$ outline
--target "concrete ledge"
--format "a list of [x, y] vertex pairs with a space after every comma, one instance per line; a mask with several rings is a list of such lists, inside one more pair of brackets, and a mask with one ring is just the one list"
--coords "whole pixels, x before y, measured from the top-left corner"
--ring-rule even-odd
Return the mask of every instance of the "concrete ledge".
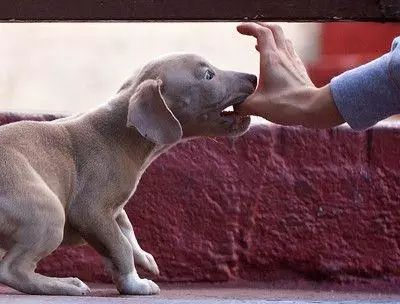
[[[327, 131], [312, 131], [299, 128], [285, 128], [272, 126], [255, 126], [244, 136], [235, 140], [221, 139], [200, 139], [178, 145], [153, 163], [144, 175], [136, 193], [126, 208], [142, 246], [154, 255], [160, 267], [161, 275], [157, 280], [169, 282], [178, 281], [208, 281], [249, 280], [268, 281], [284, 279], [294, 280], [303, 278], [321, 280], [349, 281], [371, 279], [385, 279], [397, 281], [400, 277], [400, 211], [398, 197], [400, 186], [399, 172], [400, 168], [400, 129], [388, 126], [375, 128], [358, 134], [345, 127]], [[74, 275], [88, 281], [106, 282], [110, 281], [97, 254], [91, 248], [61, 248], [40, 264], [39, 272], [59, 276]], [[1, 122], [10, 122], [9, 113], [0, 117]], [[48, 116], [36, 119], [53, 118]], [[12, 121], [19, 117], [14, 115]]]
[[288, 286], [284, 281], [282, 285], [276, 286], [262, 282], [241, 282], [239, 283], [177, 283], [161, 284], [161, 294], [153, 296], [120, 296], [113, 285], [99, 284], [89, 284], [91, 291], [90, 295], [85, 297], [73, 296], [63, 297], [26, 295], [4, 286], [0, 286], [0, 303], [37, 304], [49, 303], [56, 304], [159, 304], [258, 304], [308, 304], [312, 303], [325, 304], [365, 304], [369, 303], [380, 304], [398, 304], [400, 300], [399, 291], [380, 289], [374, 292], [353, 285], [345, 289], [341, 286], [317, 284], [302, 285], [295, 288]]

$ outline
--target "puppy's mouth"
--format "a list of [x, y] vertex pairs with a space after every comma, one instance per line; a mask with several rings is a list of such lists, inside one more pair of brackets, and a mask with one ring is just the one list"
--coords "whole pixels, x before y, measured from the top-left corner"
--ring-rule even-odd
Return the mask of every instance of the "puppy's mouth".
[[[230, 101], [223, 107], [221, 113], [220, 111], [220, 116], [229, 116], [233, 115], [240, 116], [239, 114], [235, 112], [235, 108], [245, 100], [249, 95], [245, 94], [247, 95], [241, 95], [235, 98]], [[232, 108], [233, 110], [233, 111], [231, 110]]]
[[243, 131], [247, 130], [250, 123], [250, 116], [245, 115], [241, 115], [236, 112], [235, 109], [238, 105], [245, 101], [245, 99], [250, 95], [246, 94], [243, 94], [231, 100], [226, 104], [223, 107], [219, 115], [221, 120], [224, 124], [229, 126], [230, 131], [234, 133], [239, 133]]

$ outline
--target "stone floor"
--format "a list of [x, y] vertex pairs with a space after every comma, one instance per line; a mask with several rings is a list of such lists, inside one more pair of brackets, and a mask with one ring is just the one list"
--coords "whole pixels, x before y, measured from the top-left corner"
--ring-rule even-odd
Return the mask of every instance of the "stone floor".
[[353, 290], [349, 290], [352, 288], [334, 288], [337, 290], [329, 290], [329, 288], [318, 286], [311, 287], [309, 286], [305, 289], [292, 289], [282, 288], [261, 283], [228, 284], [187, 284], [161, 285], [162, 291], [160, 295], [140, 297], [138, 296], [119, 296], [116, 290], [110, 285], [102, 285], [94, 284], [90, 285], [92, 291], [90, 296], [82, 297], [38, 296], [34, 296], [24, 295], [6, 287], [0, 287], [0, 304], [12, 304], [16, 303], [27, 304], [43, 304], [47, 303], [56, 304], [97, 304], [107, 303], [112, 304], [127, 303], [134, 304], [138, 303], [143, 304], [170, 304], [174, 303], [181, 304], [213, 304], [215, 303], [226, 304], [244, 303], [249, 304], [304, 304], [308, 303], [331, 304], [364, 304], [368, 303], [383, 304], [389, 304], [400, 303], [400, 293], [398, 290], [392, 291], [384, 290], [381, 292], [377, 290], [371, 291], [363, 291], [364, 288]]

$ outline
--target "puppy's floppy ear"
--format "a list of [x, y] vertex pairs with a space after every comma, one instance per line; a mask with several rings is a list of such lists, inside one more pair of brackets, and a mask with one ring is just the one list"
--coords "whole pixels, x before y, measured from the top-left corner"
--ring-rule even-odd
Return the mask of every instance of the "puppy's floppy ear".
[[168, 107], [163, 98], [161, 92], [162, 81], [150, 79], [145, 81], [139, 85], [129, 102], [127, 121], [127, 126], [136, 128], [140, 134], [157, 144], [171, 144], [176, 142], [182, 138], [183, 133], [181, 125], [177, 119]]

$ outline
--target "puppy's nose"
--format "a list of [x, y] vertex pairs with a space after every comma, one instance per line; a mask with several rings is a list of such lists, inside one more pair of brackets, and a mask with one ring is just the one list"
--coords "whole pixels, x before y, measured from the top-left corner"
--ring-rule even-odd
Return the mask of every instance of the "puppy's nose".
[[246, 77], [253, 85], [255, 88], [257, 85], [257, 76], [256, 76], [252, 74], [245, 74]]

